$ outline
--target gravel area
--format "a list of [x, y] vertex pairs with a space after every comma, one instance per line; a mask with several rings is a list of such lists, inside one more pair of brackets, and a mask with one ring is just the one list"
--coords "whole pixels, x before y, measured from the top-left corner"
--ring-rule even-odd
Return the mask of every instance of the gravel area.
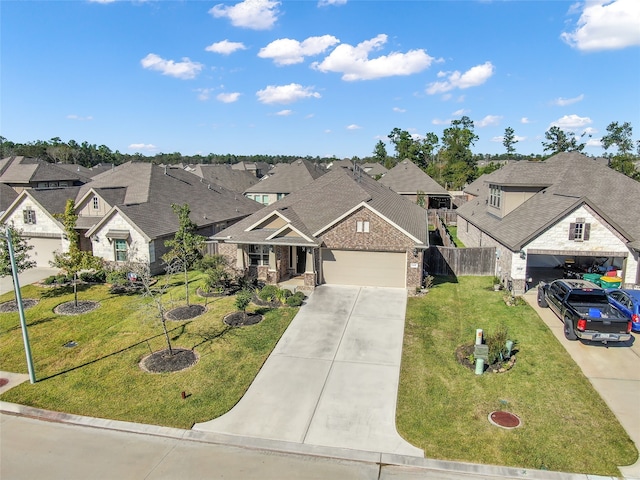
[[95, 301], [78, 301], [77, 307], [74, 302], [72, 301], [61, 304], [54, 308], [54, 313], [61, 315], [78, 315], [86, 313], [96, 309], [100, 306], [100, 303]]
[[205, 307], [201, 305], [190, 305], [188, 306], [184, 306], [173, 309], [166, 313], [166, 319], [171, 320], [178, 321], [191, 319], [196, 317], [202, 314], [206, 311]]
[[[9, 301], [0, 304], [0, 313], [4, 313], [17, 312], [18, 310], [17, 302], [14, 300]], [[22, 299], [22, 303], [25, 310], [34, 306], [38, 303], [39, 299]]]
[[198, 360], [198, 356], [195, 351], [187, 349], [173, 348], [173, 355], [170, 354], [168, 349], [155, 352], [143, 358], [139, 364], [140, 368], [151, 373], [166, 373], [184, 370], [196, 364]]

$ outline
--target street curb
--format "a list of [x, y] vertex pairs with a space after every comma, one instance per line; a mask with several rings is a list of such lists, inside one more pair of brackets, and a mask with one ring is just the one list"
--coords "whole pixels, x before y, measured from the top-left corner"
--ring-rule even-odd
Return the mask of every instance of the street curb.
[[282, 441], [190, 430], [82, 416], [40, 409], [23, 405], [0, 401], [0, 413], [11, 415], [22, 416], [39, 420], [100, 429], [212, 444], [293, 455], [302, 455], [355, 462], [379, 464], [383, 469], [399, 473], [403, 471], [418, 473], [422, 471], [440, 472], [449, 474], [458, 473], [462, 475], [479, 475], [489, 478], [527, 479], [538, 480], [614, 480], [618, 477], [610, 477], [488, 465], [448, 461], [377, 452], [355, 450], [296, 443]]

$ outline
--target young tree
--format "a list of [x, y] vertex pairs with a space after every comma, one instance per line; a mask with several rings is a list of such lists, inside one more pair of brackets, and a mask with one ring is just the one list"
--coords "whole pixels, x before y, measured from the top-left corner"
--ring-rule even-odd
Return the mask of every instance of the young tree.
[[235, 300], [235, 304], [236, 308], [237, 308], [243, 312], [243, 316], [246, 321], [246, 309], [249, 305], [251, 301], [252, 297], [252, 293], [247, 289], [242, 289], [237, 295]]
[[514, 145], [519, 141], [515, 137], [514, 129], [510, 127], [506, 127], [503, 139], [503, 146], [506, 148], [507, 154], [511, 155], [511, 154], [515, 153], [515, 149]]
[[75, 213], [75, 204], [74, 200], [70, 199], [66, 202], [64, 214], [56, 215], [57, 219], [62, 221], [64, 228], [65, 234], [69, 243], [69, 248], [67, 252], [62, 253], [54, 252], [54, 259], [51, 263], [51, 265], [62, 270], [68, 275], [73, 276], [74, 305], [78, 306], [77, 287], [77, 275], [80, 270], [89, 269], [100, 269], [103, 265], [102, 259], [93, 256], [90, 252], [81, 250], [79, 243], [79, 236], [75, 228], [78, 216]]
[[202, 259], [202, 254], [201, 249], [205, 241], [204, 237], [196, 233], [197, 225], [189, 218], [190, 208], [188, 204], [181, 205], [173, 204], [171, 206], [174, 213], [178, 216], [179, 222], [179, 227], [173, 239], [165, 242], [165, 246], [170, 249], [166, 254], [162, 256], [167, 265], [174, 265], [184, 272], [184, 278], [186, 293], [186, 301], [188, 307], [190, 305], [189, 296], [189, 289], [188, 272], [198, 260]]
[[21, 231], [17, 229], [12, 225], [0, 224], [0, 277], [8, 276], [13, 274], [7, 241], [7, 230], [11, 239], [16, 267], [18, 273], [36, 266], [36, 262], [30, 259], [29, 252], [34, 248], [33, 245], [29, 245], [21, 235]]
[[563, 152], [574, 152], [572, 151], [580, 152], [584, 149], [585, 145], [584, 143], [578, 144], [577, 140], [573, 132], [566, 133], [557, 126], [553, 126], [545, 133], [545, 137], [549, 142], [542, 142], [545, 151], [550, 151], [552, 155]]

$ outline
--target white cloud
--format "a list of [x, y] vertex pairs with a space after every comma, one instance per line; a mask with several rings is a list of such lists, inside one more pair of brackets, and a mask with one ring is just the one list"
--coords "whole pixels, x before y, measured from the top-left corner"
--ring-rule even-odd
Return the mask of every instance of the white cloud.
[[520, 121], [520, 123], [525, 124], [530, 124], [531, 122], [531, 120], [527, 117], [522, 117]]
[[71, 115], [67, 115], [66, 118], [72, 120], [85, 121], [89, 121], [93, 120], [93, 117], [91, 116], [85, 116], [85, 117], [73, 114], [69, 114]]
[[347, 3], [347, 0], [319, 0], [318, 3], [318, 7], [333, 6], [343, 5]]
[[487, 127], [488, 126], [495, 126], [499, 124], [499, 123], [502, 118], [502, 116], [491, 115], [487, 115], [476, 124], [479, 128]]
[[357, 130], [362, 128], [362, 127], [356, 124], [351, 124], [346, 127], [347, 130]]
[[406, 112], [406, 109], [404, 109], [397, 107], [393, 107], [393, 111], [398, 113], [402, 113]]
[[224, 103], [232, 103], [236, 102], [239, 98], [241, 94], [237, 92], [232, 92], [234, 93], [221, 93], [216, 96], [216, 99]]
[[444, 93], [457, 88], [462, 89], [478, 86], [483, 84], [494, 74], [494, 66], [488, 61], [483, 64], [475, 66], [463, 73], [458, 71], [450, 72], [438, 72], [438, 78], [448, 77], [443, 81], [434, 82], [429, 85], [426, 91], [429, 94]]
[[584, 51], [591, 51], [621, 49], [631, 46], [640, 45], [640, 2], [636, 0], [592, 0], [584, 3], [584, 8], [575, 28], [572, 32], [563, 32], [560, 38], [572, 47]]
[[584, 94], [582, 94], [578, 96], [573, 98], [564, 98], [560, 97], [554, 100], [552, 104], [559, 106], [567, 106], [582, 101], [584, 98]]
[[601, 139], [595, 139], [591, 138], [586, 142], [586, 146], [589, 147], [602, 147], [602, 144]]
[[256, 92], [258, 99], [261, 103], [268, 104], [278, 103], [281, 104], [288, 104], [306, 98], [321, 98], [321, 95], [317, 92], [313, 91], [313, 87], [303, 87], [301, 84], [291, 83], [292, 84], [279, 86], [269, 85], [264, 89]]
[[232, 42], [226, 39], [212, 44], [204, 49], [209, 52], [218, 53], [224, 55], [228, 55], [238, 50], [244, 50], [246, 49], [245, 45], [241, 42]]
[[156, 145], [151, 144], [137, 143], [133, 143], [128, 146], [128, 149], [138, 151], [152, 151], [157, 149]]
[[577, 115], [573, 114], [571, 115], [566, 115], [555, 121], [549, 126], [556, 126], [564, 130], [570, 130], [579, 129], [591, 124], [592, 120], [588, 117], [580, 117]]
[[461, 116], [466, 115], [471, 112], [470, 111], [466, 109], [459, 109], [452, 113], [453, 116]]
[[195, 90], [198, 94], [198, 99], [202, 101], [205, 101], [210, 99], [211, 93], [215, 90], [211, 88], [201, 88]]
[[203, 65], [196, 62], [192, 62], [189, 58], [184, 57], [181, 62], [176, 62], [172, 60], [166, 60], [153, 53], [151, 53], [141, 60], [141, 65], [146, 69], [158, 71], [165, 75], [167, 75], [182, 79], [193, 79], [199, 74], [203, 67]]
[[588, 127], [584, 129], [584, 134], [586, 134], [590, 136], [594, 134], [598, 133], [598, 130], [594, 128], [590, 127]]
[[329, 48], [340, 42], [336, 37], [329, 35], [322, 36], [310, 37], [302, 42], [295, 40], [286, 38], [273, 41], [259, 51], [258, 56], [262, 58], [272, 58], [277, 65], [290, 65], [300, 63], [304, 61], [304, 57], [308, 56], [317, 55], [324, 52]]
[[451, 121], [450, 119], [437, 119], [437, 118], [432, 120], [432, 124], [435, 125], [448, 125], [452, 122]]
[[282, 110], [278, 112], [276, 112], [277, 117], [278, 116], [288, 116], [294, 113], [293, 111], [289, 109], [284, 109], [286, 110]]
[[403, 76], [418, 73], [430, 66], [434, 59], [426, 53], [423, 49], [411, 50], [405, 53], [395, 52], [375, 58], [369, 60], [369, 54], [373, 51], [381, 49], [387, 41], [387, 35], [381, 34], [371, 39], [354, 46], [347, 44], [340, 44], [321, 62], [312, 63], [312, 67], [323, 72], [334, 72], [343, 74], [341, 78], [346, 81], [368, 80], [392, 76]]
[[273, 27], [277, 19], [279, 12], [278, 7], [281, 2], [273, 0], [245, 0], [232, 6], [228, 6], [224, 4], [219, 4], [208, 10], [215, 18], [225, 17], [229, 18], [232, 24], [237, 27], [241, 27], [259, 30], [267, 30]]

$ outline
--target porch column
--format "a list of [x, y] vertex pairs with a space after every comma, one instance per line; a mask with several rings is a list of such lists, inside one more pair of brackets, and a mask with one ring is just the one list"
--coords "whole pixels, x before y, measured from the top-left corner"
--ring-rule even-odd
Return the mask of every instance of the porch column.
[[242, 245], [237, 245], [236, 254], [236, 265], [238, 269], [243, 270], [245, 269], [245, 264], [244, 251]]

